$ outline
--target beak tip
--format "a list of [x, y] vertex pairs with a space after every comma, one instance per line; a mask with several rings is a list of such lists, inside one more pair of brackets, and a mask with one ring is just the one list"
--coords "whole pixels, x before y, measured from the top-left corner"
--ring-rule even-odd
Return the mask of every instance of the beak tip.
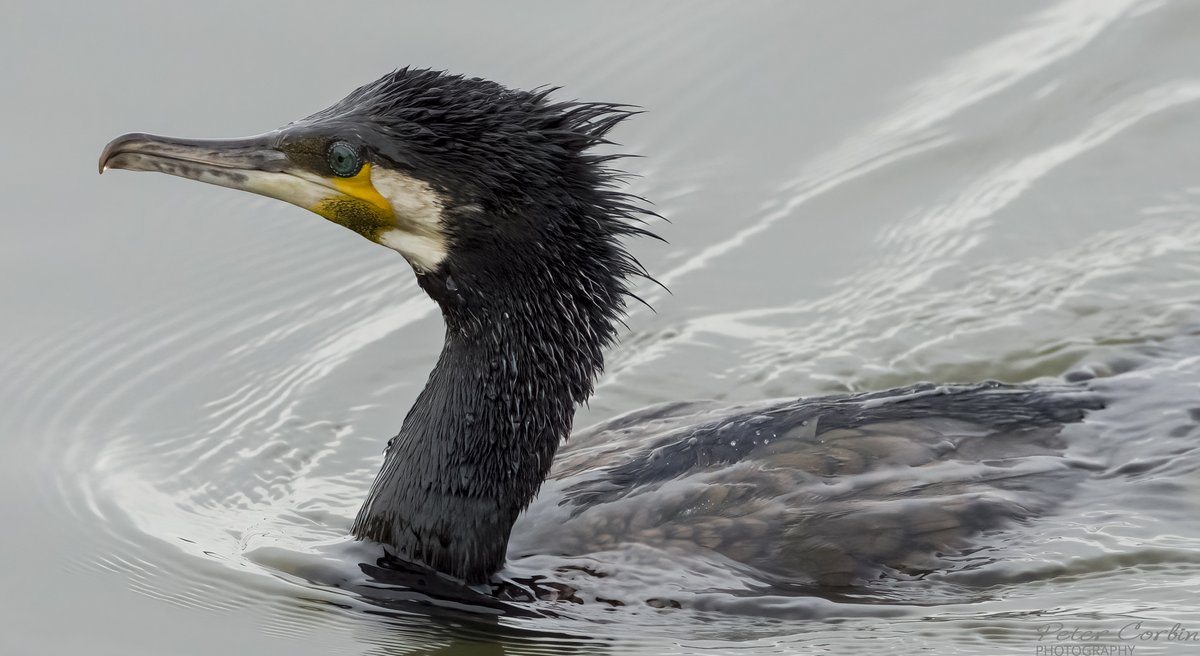
[[98, 170], [99, 174], [103, 174], [109, 168], [108, 163], [111, 158], [116, 154], [117, 148], [122, 142], [126, 141], [129, 134], [110, 141], [103, 149], [98, 160]]
[[161, 138], [144, 133], [126, 133], [112, 140], [103, 148], [98, 161], [98, 172], [102, 174], [112, 168], [122, 168], [119, 165], [115, 167], [109, 165], [110, 160], [123, 153], [136, 148], [141, 144]]

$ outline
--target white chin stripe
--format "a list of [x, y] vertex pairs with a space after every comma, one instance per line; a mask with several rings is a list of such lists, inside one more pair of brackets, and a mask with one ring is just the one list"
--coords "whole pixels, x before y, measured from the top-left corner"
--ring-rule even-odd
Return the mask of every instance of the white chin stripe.
[[379, 238], [379, 243], [397, 251], [405, 257], [413, 267], [421, 271], [433, 271], [446, 255], [445, 244], [444, 240], [439, 237], [430, 237], [407, 232], [399, 229], [393, 229], [382, 233]]
[[380, 234], [379, 242], [403, 255], [413, 267], [423, 271], [432, 271], [445, 258], [447, 247], [442, 224], [443, 202], [439, 194], [427, 183], [398, 172], [375, 165], [370, 173], [372, 183], [378, 193], [388, 200], [395, 216], [397, 227]]

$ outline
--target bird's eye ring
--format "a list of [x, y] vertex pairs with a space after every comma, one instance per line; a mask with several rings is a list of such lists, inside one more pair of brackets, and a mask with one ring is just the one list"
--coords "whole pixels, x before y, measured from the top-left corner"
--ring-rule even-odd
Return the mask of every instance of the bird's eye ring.
[[362, 167], [362, 162], [357, 148], [344, 141], [338, 141], [331, 145], [328, 152], [328, 164], [335, 175], [342, 177], [352, 177], [357, 174]]

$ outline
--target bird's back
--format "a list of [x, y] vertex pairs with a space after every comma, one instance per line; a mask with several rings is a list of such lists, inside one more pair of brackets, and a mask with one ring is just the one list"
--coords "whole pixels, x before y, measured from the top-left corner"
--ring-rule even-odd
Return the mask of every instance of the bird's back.
[[753, 569], [778, 581], [799, 584], [844, 585], [884, 576], [904, 577], [940, 568], [940, 557], [966, 548], [974, 535], [1046, 512], [1067, 493], [1085, 469], [1067, 457], [1060, 431], [1103, 403], [1099, 396], [1078, 385], [1022, 386], [988, 383], [966, 386], [925, 384], [883, 392], [832, 396], [721, 409], [708, 404], [669, 404], [625, 415], [574, 435], [558, 457], [545, 493], [515, 527], [509, 553], [517, 557], [525, 550], [578, 556], [637, 544], [693, 556], [703, 552]]

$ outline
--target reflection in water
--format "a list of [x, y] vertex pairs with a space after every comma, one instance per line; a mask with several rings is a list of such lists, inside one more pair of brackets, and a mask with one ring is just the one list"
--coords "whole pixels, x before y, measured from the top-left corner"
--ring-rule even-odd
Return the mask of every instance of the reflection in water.
[[[25, 539], [6, 545], [37, 581], [4, 617], [34, 627], [21, 610], [103, 597], [113, 618], [78, 607], [72, 626], [87, 626], [105, 650], [161, 623], [165, 643], [211, 654], [228, 627], [246, 617], [264, 642], [240, 650], [328, 653], [476, 653], [850, 650], [875, 637], [900, 651], [931, 645], [946, 652], [1030, 653], [1036, 623], [1047, 618], [1110, 630], [1115, 617], [1200, 626], [1196, 451], [1200, 343], [1200, 189], [1197, 185], [1195, 8], [1184, 2], [1139, 3], [1075, 0], [1047, 6], [875, 7], [869, 21], [848, 4], [728, 7], [657, 4], [630, 16], [585, 6], [518, 25], [482, 6], [481, 24], [510, 26], [484, 35], [441, 26], [433, 14], [380, 22], [391, 33], [411, 25], [416, 50], [397, 53], [395, 36], [362, 39], [363, 60], [440, 65], [528, 86], [553, 81], [582, 98], [636, 102], [651, 110], [616, 137], [644, 159], [633, 191], [658, 202], [670, 248], [646, 246], [639, 256], [675, 295], [641, 289], [658, 314], [638, 309], [579, 428], [658, 401], [719, 397], [723, 404], [831, 392], [877, 390], [921, 381], [1027, 380], [1087, 372], [1113, 401], [1089, 436], [1069, 435], [1068, 456], [1097, 470], [1048, 516], [982, 538], [945, 571], [852, 591], [758, 589], [738, 572], [637, 549], [572, 559], [541, 551], [513, 561], [505, 575], [517, 583], [536, 577], [608, 598], [685, 600], [685, 609], [559, 601], [468, 609], [432, 605], [406, 583], [359, 565], [376, 561], [344, 535], [390, 437], [426, 376], [441, 339], [440, 322], [397, 258], [364, 249], [285, 208], [163, 182], [154, 198], [89, 183], [95, 147], [146, 116], [171, 117], [214, 133], [253, 129], [346, 87], [346, 67], [278, 62], [276, 71], [301, 70], [308, 85], [279, 85], [279, 104], [217, 112], [224, 98], [260, 98], [262, 80], [192, 67], [183, 86], [166, 86], [179, 72], [131, 67], [144, 53], [98, 70], [48, 57], [11, 81], [18, 95], [28, 80], [80, 76], [63, 87], [105, 98], [115, 114], [67, 121], [42, 101], [12, 151], [32, 152], [61, 132], [80, 146], [55, 145], [80, 164], [76, 195], [30, 180], [22, 219], [7, 226], [4, 340], [0, 340], [0, 423], [10, 469], [2, 482]], [[114, 38], [108, 19], [88, 14], [76, 40], [92, 53], [151, 47], [179, 21], [143, 8], [123, 14], [138, 38]], [[301, 13], [282, 9], [256, 31], [269, 49], [301, 56], [260, 35], [320, 33]], [[155, 82], [162, 92], [111, 91], [126, 68]], [[118, 592], [127, 589], [178, 614], [152, 620]], [[183, 24], [221, 30], [229, 18], [199, 13]], [[55, 650], [63, 632], [40, 630], [27, 643]], [[463, 59], [475, 41], [512, 58]], [[566, 20], [595, 28], [582, 35], [561, 30]]]

